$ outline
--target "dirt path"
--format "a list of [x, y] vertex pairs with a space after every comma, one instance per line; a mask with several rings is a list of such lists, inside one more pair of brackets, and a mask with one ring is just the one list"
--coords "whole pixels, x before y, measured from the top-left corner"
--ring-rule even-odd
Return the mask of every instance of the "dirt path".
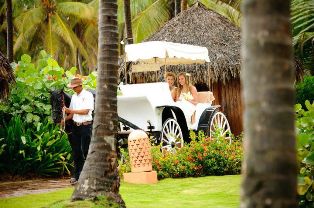
[[4, 182], [0, 182], [0, 198], [19, 196], [25, 195], [28, 194], [43, 193], [53, 191], [62, 188], [71, 187], [70, 182], [69, 184], [69, 179], [34, 179], [36, 180], [16, 181], [12, 182], [8, 181]]

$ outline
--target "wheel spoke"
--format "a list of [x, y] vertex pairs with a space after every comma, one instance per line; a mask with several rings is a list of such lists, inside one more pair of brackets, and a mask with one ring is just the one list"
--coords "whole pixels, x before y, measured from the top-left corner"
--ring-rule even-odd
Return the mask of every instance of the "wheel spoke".
[[221, 129], [223, 126], [223, 117], [222, 116], [218, 116], [220, 117], [220, 121], [219, 126]]
[[169, 130], [169, 129], [168, 125], [165, 126], [166, 128], [167, 133], [171, 132]]
[[225, 128], [227, 124], [227, 120], [225, 119], [222, 127]]
[[220, 127], [220, 117], [218, 113], [217, 118], [217, 126]]

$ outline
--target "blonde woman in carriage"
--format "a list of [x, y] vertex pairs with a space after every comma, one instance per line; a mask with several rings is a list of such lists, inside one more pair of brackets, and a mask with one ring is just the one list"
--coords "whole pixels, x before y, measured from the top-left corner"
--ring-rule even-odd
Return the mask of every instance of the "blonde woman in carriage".
[[176, 106], [180, 107], [185, 115], [188, 126], [190, 126], [194, 123], [193, 119], [193, 115], [195, 112], [198, 101], [197, 92], [196, 87], [191, 84], [190, 83], [189, 77], [190, 75], [186, 73], [179, 73], [177, 78], [178, 82], [178, 86], [176, 90], [175, 100], [176, 102]]

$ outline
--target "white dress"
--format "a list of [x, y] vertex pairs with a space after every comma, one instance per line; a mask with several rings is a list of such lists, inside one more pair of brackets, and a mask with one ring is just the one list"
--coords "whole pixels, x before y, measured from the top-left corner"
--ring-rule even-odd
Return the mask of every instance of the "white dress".
[[185, 116], [188, 128], [190, 128], [192, 124], [191, 120], [192, 116], [196, 109], [196, 106], [187, 100], [192, 100], [193, 98], [192, 94], [189, 92], [187, 93], [181, 93], [177, 102], [175, 102], [175, 106], [179, 107], [183, 112]]

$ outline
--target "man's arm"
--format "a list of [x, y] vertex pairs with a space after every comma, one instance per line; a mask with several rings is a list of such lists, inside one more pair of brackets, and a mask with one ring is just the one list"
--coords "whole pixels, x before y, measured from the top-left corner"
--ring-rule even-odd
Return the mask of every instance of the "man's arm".
[[76, 110], [64, 107], [66, 108], [64, 108], [65, 112], [65, 113], [70, 114], [72, 114], [72, 116], [73, 118], [73, 114], [85, 115], [87, 115], [90, 110], [91, 109], [84, 109]]

